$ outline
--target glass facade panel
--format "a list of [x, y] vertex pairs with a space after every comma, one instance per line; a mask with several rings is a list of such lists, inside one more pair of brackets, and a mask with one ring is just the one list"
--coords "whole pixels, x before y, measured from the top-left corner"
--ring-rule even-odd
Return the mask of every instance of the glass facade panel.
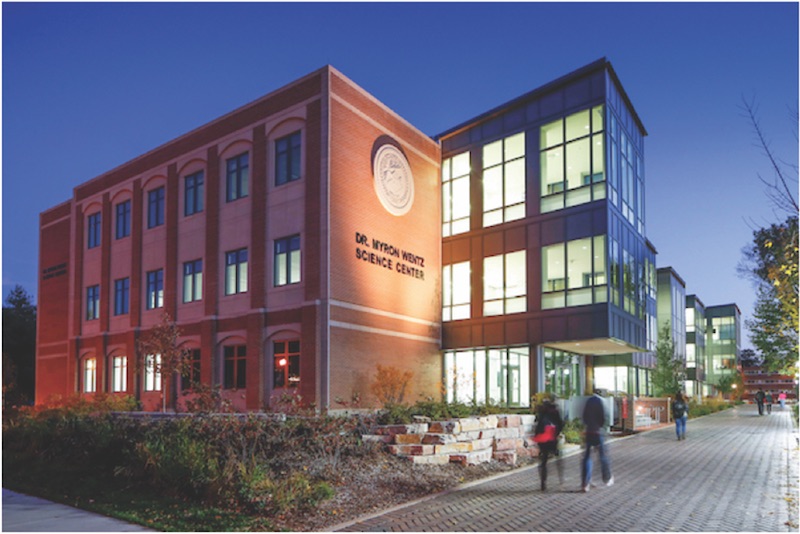
[[442, 236], [446, 237], [469, 231], [470, 203], [470, 165], [469, 152], [465, 152], [443, 161], [442, 168], [442, 211], [443, 221]]
[[445, 364], [446, 396], [448, 402], [476, 403], [481, 404], [488, 402], [503, 406], [526, 407], [530, 405], [530, 359], [528, 347], [504, 347], [502, 348], [480, 348], [445, 352], [444, 358]]
[[483, 146], [483, 175], [482, 179], [483, 197], [483, 226], [487, 227], [525, 217], [525, 136], [523, 132]]
[[471, 273], [470, 264], [468, 261], [443, 267], [443, 321], [466, 319], [470, 317], [471, 287], [470, 279]]
[[512, 253], [484, 258], [484, 316], [523, 312], [527, 309], [526, 299], [527, 289], [526, 278], [527, 274], [526, 261], [526, 251], [522, 250]]

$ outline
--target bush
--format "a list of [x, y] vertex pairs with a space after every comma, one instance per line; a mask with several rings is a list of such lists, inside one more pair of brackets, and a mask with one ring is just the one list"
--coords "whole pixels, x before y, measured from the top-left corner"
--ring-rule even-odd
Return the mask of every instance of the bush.
[[572, 419], [565, 422], [562, 433], [563, 433], [566, 443], [575, 444], [581, 444], [583, 440], [584, 424], [578, 419]]
[[730, 402], [716, 398], [709, 398], [704, 399], [702, 403], [698, 403], [695, 399], [690, 399], [689, 404], [689, 418], [696, 418], [730, 408], [732, 405]]

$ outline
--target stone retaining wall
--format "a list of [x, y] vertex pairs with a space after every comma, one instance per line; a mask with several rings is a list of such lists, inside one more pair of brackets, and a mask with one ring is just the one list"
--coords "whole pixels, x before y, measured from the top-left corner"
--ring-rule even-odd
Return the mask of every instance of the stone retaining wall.
[[417, 418], [417, 422], [410, 424], [377, 426], [372, 429], [371, 434], [364, 436], [365, 441], [378, 441], [386, 444], [390, 452], [417, 464], [434, 464], [459, 463], [463, 465], [473, 465], [489, 461], [492, 459], [512, 465], [516, 464], [519, 457], [530, 457], [538, 455], [538, 448], [532, 439], [535, 423], [535, 415], [515, 415], [494, 415], [456, 419], [435, 422], [422, 418]]

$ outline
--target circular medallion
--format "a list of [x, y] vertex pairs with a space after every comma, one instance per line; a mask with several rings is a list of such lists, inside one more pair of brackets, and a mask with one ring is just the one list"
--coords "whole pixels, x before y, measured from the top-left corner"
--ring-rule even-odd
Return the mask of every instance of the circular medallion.
[[381, 203], [388, 212], [396, 216], [403, 216], [411, 209], [414, 198], [414, 182], [409, 163], [401, 150], [392, 144], [384, 144], [376, 151], [373, 162], [374, 184], [376, 193]]

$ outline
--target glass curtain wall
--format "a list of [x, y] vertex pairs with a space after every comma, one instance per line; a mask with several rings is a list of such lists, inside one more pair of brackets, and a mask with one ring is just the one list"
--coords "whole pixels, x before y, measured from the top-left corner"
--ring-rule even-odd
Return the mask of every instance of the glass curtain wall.
[[448, 351], [444, 353], [445, 371], [445, 384], [446, 398], [448, 402], [456, 402], [498, 405], [512, 407], [526, 407], [530, 405], [530, 358], [529, 347], [503, 347], [501, 348], [489, 348], [467, 349], [459, 351]]

